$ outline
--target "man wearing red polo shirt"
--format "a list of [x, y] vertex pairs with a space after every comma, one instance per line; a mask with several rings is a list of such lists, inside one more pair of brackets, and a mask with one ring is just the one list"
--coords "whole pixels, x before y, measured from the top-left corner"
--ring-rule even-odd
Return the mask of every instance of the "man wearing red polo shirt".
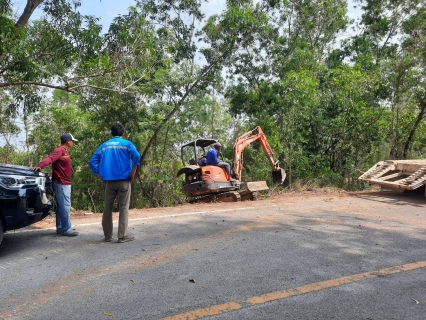
[[52, 183], [57, 202], [56, 219], [56, 225], [57, 233], [66, 236], [76, 236], [79, 234], [72, 227], [69, 215], [71, 207], [71, 180], [72, 172], [71, 159], [68, 150], [74, 146], [74, 142], [78, 140], [73, 137], [71, 133], [66, 133], [61, 136], [61, 145], [54, 149], [52, 153], [41, 161], [37, 166], [31, 169], [35, 171], [40, 171], [47, 166], [51, 164], [52, 166]]

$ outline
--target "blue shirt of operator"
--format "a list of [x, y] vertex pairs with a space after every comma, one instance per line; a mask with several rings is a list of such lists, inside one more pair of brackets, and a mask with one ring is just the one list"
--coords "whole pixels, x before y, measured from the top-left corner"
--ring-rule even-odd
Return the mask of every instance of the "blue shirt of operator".
[[133, 168], [140, 165], [140, 154], [136, 149], [133, 143], [118, 136], [116, 136], [111, 139], [102, 143], [92, 156], [89, 162], [90, 167], [93, 173], [99, 174], [103, 181], [124, 180], [130, 181], [130, 174]]
[[216, 165], [220, 163], [220, 161], [218, 157], [218, 152], [216, 149], [212, 148], [207, 152], [206, 157], [206, 165]]

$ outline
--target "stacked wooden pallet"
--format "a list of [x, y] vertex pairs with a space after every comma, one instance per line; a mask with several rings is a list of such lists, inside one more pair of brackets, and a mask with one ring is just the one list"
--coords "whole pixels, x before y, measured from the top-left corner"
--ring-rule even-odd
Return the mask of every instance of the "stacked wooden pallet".
[[408, 190], [414, 190], [426, 184], [426, 160], [388, 160], [379, 162], [359, 177], [359, 181], [364, 183], [380, 185], [384, 187]]

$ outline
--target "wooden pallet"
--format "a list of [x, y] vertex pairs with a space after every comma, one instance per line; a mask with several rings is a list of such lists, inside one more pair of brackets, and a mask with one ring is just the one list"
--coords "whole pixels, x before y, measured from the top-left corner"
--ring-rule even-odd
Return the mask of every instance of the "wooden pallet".
[[358, 180], [365, 183], [379, 185], [385, 188], [405, 190], [414, 190], [426, 184], [426, 160], [388, 160], [379, 162], [376, 164], [366, 172], [360, 176]]

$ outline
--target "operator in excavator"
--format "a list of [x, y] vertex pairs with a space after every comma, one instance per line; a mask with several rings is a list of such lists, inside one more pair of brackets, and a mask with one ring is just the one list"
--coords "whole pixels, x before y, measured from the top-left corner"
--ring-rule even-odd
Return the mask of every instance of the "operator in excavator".
[[202, 167], [206, 165], [206, 155], [203, 153], [201, 157], [198, 162], [198, 166]]
[[221, 144], [218, 142], [216, 142], [211, 149], [207, 152], [206, 157], [206, 165], [214, 165], [223, 168], [228, 173], [230, 180], [228, 181], [237, 181], [231, 177], [231, 169], [230, 164], [227, 163], [219, 160], [219, 154], [221, 154]]

